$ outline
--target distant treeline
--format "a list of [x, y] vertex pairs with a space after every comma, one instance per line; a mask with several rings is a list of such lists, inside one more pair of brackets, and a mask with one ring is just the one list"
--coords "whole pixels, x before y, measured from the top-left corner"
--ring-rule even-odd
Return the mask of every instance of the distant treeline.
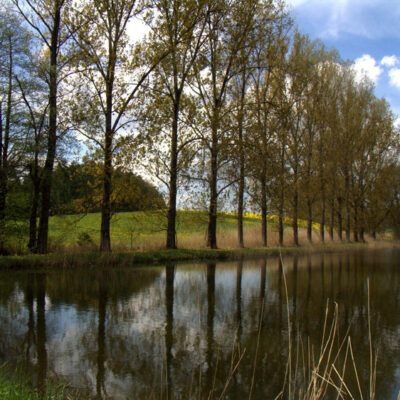
[[[53, 171], [52, 200], [50, 214], [54, 215], [97, 212], [101, 210], [102, 183], [99, 174], [99, 166], [94, 163], [59, 162]], [[113, 212], [130, 211], [141, 211], [161, 209], [166, 207], [165, 202], [160, 192], [151, 184], [138, 175], [131, 172], [115, 171], [113, 178], [114, 188], [111, 206]], [[28, 217], [32, 201], [32, 184], [29, 176], [25, 176], [20, 180], [14, 181], [10, 187], [9, 195], [13, 202], [10, 208], [14, 209], [14, 218], [21, 219]]]

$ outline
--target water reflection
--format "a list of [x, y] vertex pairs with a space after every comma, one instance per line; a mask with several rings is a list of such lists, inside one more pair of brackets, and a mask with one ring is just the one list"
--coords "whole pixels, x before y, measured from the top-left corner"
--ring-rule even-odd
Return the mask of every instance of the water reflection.
[[166, 360], [166, 371], [167, 399], [171, 398], [173, 392], [172, 381], [172, 373], [171, 369], [173, 356], [172, 357], [173, 337], [173, 319], [174, 297], [174, 286], [175, 266], [166, 266], [166, 272], [165, 297], [166, 319], [165, 325], [166, 327], [165, 338]]
[[103, 398], [103, 395], [106, 395], [105, 386], [105, 372], [106, 350], [106, 342], [105, 338], [106, 332], [106, 310], [108, 298], [107, 284], [106, 286], [104, 276], [100, 276], [99, 279], [98, 302], [98, 322], [97, 345], [97, 364], [96, 387], [96, 393], [98, 398]]
[[[0, 274], [0, 362], [8, 361], [10, 365], [18, 361], [26, 365], [40, 391], [44, 391], [47, 377], [55, 375], [88, 392], [91, 396], [103, 399], [185, 398], [218, 399], [223, 392], [230, 399], [248, 398], [250, 393], [253, 399], [271, 399], [279, 393], [285, 380], [288, 351], [289, 328], [293, 338], [298, 337], [316, 348], [320, 346], [327, 305], [332, 309], [334, 302], [338, 302], [340, 314], [338, 330], [342, 334], [350, 327], [353, 347], [362, 385], [367, 389], [369, 380], [368, 298], [367, 279], [370, 283], [373, 345], [380, 353], [377, 375], [377, 399], [396, 399], [400, 384], [399, 370], [400, 364], [400, 276], [398, 266], [398, 251], [380, 251], [322, 255], [249, 261], [200, 265], [170, 265], [145, 269], [35, 273], [20, 272]], [[348, 374], [348, 384], [358, 393], [354, 376]]]

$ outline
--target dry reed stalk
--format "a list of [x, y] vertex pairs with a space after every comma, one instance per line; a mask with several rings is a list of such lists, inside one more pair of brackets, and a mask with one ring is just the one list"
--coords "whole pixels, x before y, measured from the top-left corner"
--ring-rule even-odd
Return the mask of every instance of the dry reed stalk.
[[[350, 335], [350, 326], [348, 327], [343, 339], [339, 341], [339, 308], [336, 302], [331, 323], [329, 323], [330, 315], [329, 301], [327, 302], [319, 354], [315, 359], [313, 346], [307, 338], [307, 351], [304, 351], [304, 345], [300, 334], [296, 339], [296, 354], [293, 354], [293, 339], [291, 333], [292, 323], [290, 317], [289, 299], [285, 274], [283, 271], [283, 280], [285, 288], [288, 334], [288, 356], [284, 382], [281, 390], [275, 398], [275, 400], [284, 398], [286, 392], [288, 400], [317, 400], [325, 398], [329, 387], [336, 391], [336, 399], [355, 399], [345, 381], [346, 367], [349, 361], [356, 378], [358, 394], [356, 398], [364, 399]], [[371, 320], [369, 279], [368, 281], [368, 318], [370, 365], [369, 388], [369, 400], [375, 400], [377, 357], [373, 350]], [[302, 384], [298, 386], [299, 364], [303, 364], [303, 379]], [[337, 365], [338, 359], [345, 351], [341, 372], [339, 372]], [[292, 360], [295, 356], [295, 364], [293, 369]], [[334, 350], [337, 342], [338, 349]], [[304, 359], [307, 353], [307, 360]]]
[[232, 378], [236, 372], [239, 366], [241, 361], [245, 354], [246, 350], [247, 349], [244, 349], [238, 360], [233, 369], [232, 368], [229, 376], [226, 382], [223, 390], [218, 400], [222, 400], [229, 386], [230, 382]]

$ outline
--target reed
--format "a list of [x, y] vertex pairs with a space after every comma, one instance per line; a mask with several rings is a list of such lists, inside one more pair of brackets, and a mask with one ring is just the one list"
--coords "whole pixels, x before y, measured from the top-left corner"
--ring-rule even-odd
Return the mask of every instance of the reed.
[[[369, 375], [369, 387], [362, 387], [359, 377], [359, 369], [355, 360], [349, 326], [343, 337], [340, 336], [338, 328], [339, 314], [339, 306], [335, 302], [332, 309], [328, 301], [326, 307], [320, 346], [311, 345], [309, 338], [304, 339], [299, 333], [296, 337], [292, 337], [292, 323], [290, 319], [289, 300], [285, 273], [283, 273], [287, 308], [288, 346], [288, 353], [285, 379], [283, 383], [282, 389], [275, 399], [300, 400], [318, 400], [326, 398], [328, 392], [335, 399], [346, 399], [375, 400], [376, 392], [376, 375], [378, 358], [373, 346], [372, 338], [369, 279], [367, 283], [368, 289], [367, 309], [368, 317], [368, 333], [370, 358]], [[350, 372], [354, 373], [357, 389], [351, 389], [347, 381]]]

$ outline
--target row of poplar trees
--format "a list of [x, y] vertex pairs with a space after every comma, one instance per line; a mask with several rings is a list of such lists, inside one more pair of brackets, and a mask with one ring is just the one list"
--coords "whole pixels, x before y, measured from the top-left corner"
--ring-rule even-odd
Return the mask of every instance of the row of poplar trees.
[[118, 167], [135, 168], [139, 165], [165, 184], [168, 199], [166, 248], [176, 248], [177, 199], [193, 190], [207, 194], [208, 220], [207, 243], [210, 248], [217, 248], [217, 211], [225, 193], [233, 194], [237, 207], [239, 244], [244, 247], [243, 214], [247, 202], [261, 211], [263, 244], [267, 245], [267, 214], [277, 214], [280, 240], [283, 245], [284, 217], [291, 217], [294, 241], [298, 245], [298, 218], [307, 219], [308, 240], [312, 240], [313, 222], [318, 222], [322, 241], [327, 230], [332, 238], [336, 230], [341, 239], [344, 230], [347, 239], [363, 240], [365, 232], [376, 233], [398, 202], [398, 138], [393, 115], [385, 100], [376, 98], [369, 81], [357, 79], [351, 66], [341, 61], [336, 51], [295, 31], [287, 7], [281, 1], [263, 0], [9, 0], [1, 17], [2, 86], [0, 116], [1, 124], [0, 225], [5, 218], [9, 169], [19, 149], [24, 148], [24, 167], [30, 174], [33, 189], [29, 247], [40, 254], [48, 252], [48, 225], [51, 200], [52, 173], [58, 153], [71, 134], [87, 138], [83, 149], [101, 162], [103, 187], [101, 210], [100, 251], [111, 251], [110, 231], [113, 172]]

